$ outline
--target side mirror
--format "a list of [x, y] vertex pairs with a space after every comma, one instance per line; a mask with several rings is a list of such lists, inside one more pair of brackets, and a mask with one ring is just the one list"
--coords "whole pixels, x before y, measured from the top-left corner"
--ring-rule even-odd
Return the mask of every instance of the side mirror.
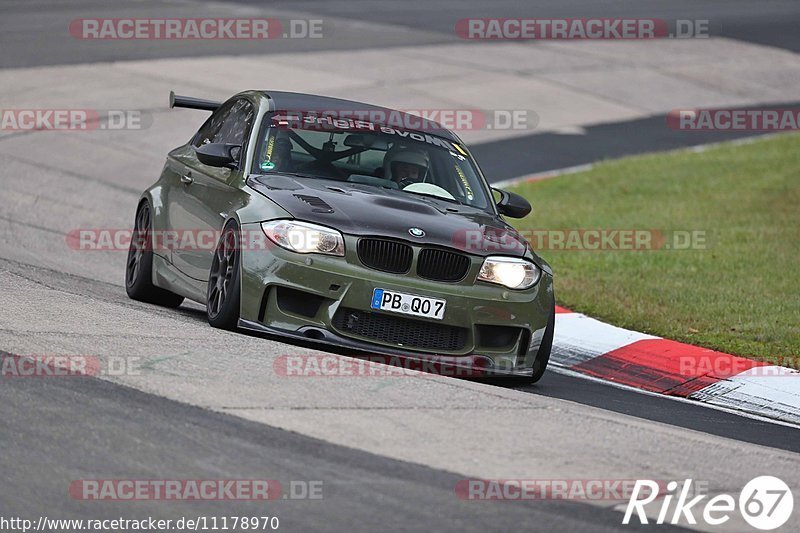
[[235, 169], [238, 168], [238, 160], [241, 150], [241, 145], [217, 143], [209, 143], [195, 149], [196, 156], [202, 164], [214, 167]]
[[496, 203], [499, 213], [514, 218], [523, 218], [531, 212], [532, 208], [531, 204], [523, 197], [518, 194], [498, 189], [493, 189], [493, 191], [499, 194], [499, 198]]

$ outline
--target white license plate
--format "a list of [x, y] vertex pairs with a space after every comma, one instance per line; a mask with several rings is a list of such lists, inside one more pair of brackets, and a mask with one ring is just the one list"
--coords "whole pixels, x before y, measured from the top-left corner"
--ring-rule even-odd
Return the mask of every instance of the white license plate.
[[371, 307], [373, 309], [388, 311], [404, 314], [441, 320], [444, 316], [446, 304], [446, 300], [407, 294], [375, 288], [373, 292]]

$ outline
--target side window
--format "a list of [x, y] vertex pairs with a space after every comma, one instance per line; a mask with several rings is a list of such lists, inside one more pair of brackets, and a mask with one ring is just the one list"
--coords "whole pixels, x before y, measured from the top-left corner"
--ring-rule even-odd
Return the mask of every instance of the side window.
[[245, 137], [253, 120], [254, 112], [253, 106], [246, 99], [240, 99], [226, 105], [215, 111], [212, 115], [200, 129], [193, 140], [192, 145], [198, 147], [210, 143], [244, 144]]
[[225, 120], [231, 111], [233, 105], [229, 104], [225, 104], [214, 112], [198, 131], [192, 141], [192, 146], [196, 147], [200, 147], [206, 144], [213, 142], [215, 137], [219, 132]]
[[245, 141], [245, 137], [253, 121], [254, 113], [254, 108], [247, 100], [241, 99], [234, 103], [229, 113], [223, 120], [222, 126], [216, 134], [212, 142], [243, 145]]

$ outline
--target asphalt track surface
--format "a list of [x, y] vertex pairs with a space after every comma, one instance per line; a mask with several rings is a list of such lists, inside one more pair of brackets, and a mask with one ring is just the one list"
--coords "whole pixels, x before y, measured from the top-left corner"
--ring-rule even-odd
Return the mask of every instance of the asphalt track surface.
[[[285, 20], [291, 18], [322, 20], [327, 37], [322, 42], [312, 39], [275, 39], [267, 47], [256, 41], [205, 41], [200, 46], [192, 42], [136, 41], [81, 41], [63, 32], [64, 20], [146, 16], [151, 18], [218, 16], [220, 11], [207, 9], [203, 2], [191, 0], [144, 0], [133, 3], [112, 3], [96, 0], [65, 3], [54, 0], [3, 0], [0, 4], [4, 19], [0, 36], [0, 68], [6, 68], [163, 58], [245, 54], [313, 53], [319, 50], [343, 50], [463, 42], [454, 35], [454, 25], [460, 18], [503, 17], [574, 18], [588, 17], [659, 18], [669, 21], [699, 19], [709, 20], [711, 35], [781, 48], [796, 52], [800, 51], [800, 3], [793, 0], [773, 0], [757, 2], [746, 0], [710, 0], [674, 2], [615, 0], [603, 3], [549, 0], [528, 5], [514, 0], [502, 0], [497, 2], [440, 0], [436, 1], [349, 0], [344, 2], [302, 1], [221, 0], [231, 5], [230, 17], [261, 15]], [[760, 135], [756, 132], [682, 132], [665, 128], [666, 115], [595, 125], [579, 135], [556, 133], [535, 133], [513, 139], [474, 145], [472, 149], [491, 181], [578, 165], [605, 159]], [[787, 102], [786, 106], [796, 106], [798, 102]], [[265, 72], [266, 85], [271, 73]]]
[[[100, 506], [65, 497], [69, 481], [84, 478], [245, 478], [264, 474], [279, 480], [325, 480], [325, 499], [320, 502], [275, 501], [266, 507], [290, 531], [329, 530], [364, 530], [506, 531], [532, 526], [545, 531], [602, 531], [619, 529], [620, 514], [609, 509], [572, 502], [465, 503], [454, 497], [453, 486], [465, 475], [342, 446], [234, 416], [187, 405], [119, 384], [92, 378], [58, 380], [5, 380], [0, 386], [4, 420], [0, 435], [0, 477], [6, 481], [0, 488], [0, 516], [115, 517], [209, 515], [264, 515], [264, 506], [240, 502], [193, 504], [103, 502]], [[621, 420], [636, 418], [665, 425], [687, 438], [695, 432], [791, 452], [800, 452], [797, 429], [552, 372], [538, 385], [517, 389], [536, 397], [553, 399], [567, 413], [576, 403], [606, 411]], [[61, 38], [53, 29], [67, 9], [79, 16], [102, 16], [107, 2], [87, 1], [78, 2], [0, 2], [3, 18], [15, 24], [0, 34], [3, 52], [0, 67], [36, 66], [162, 57], [164, 53], [191, 56], [201, 54], [192, 46], [165, 48], [158, 42], [132, 50], [113, 43], [99, 49]], [[795, 2], [672, 2], [667, 9], [655, 2], [615, 2], [579, 7], [578, 2], [537, 2], [535, 16], [650, 16], [713, 19], [724, 36], [800, 51], [800, 6]], [[476, 146], [475, 151], [498, 179], [632, 153], [721, 140], [707, 135], [664, 137], [661, 117], [648, 120], [599, 126], [580, 139], [554, 134], [532, 135], [551, 159], [523, 160], [517, 156], [531, 137]], [[530, 8], [520, 8], [517, 2], [349, 2], [272, 2], [272, 7], [323, 16], [333, 14], [372, 23], [414, 28], [416, 43], [447, 42], [456, 19], [483, 16], [530, 16]], [[123, 287], [88, 277], [78, 277], [31, 262], [16, 261], [0, 250], [0, 271], [28, 279], [37, 286], [86, 295], [97, 305], [125, 305], [151, 316], [150, 327], [166, 324], [172, 313], [187, 324], [202, 326], [205, 318], [193, 307], [171, 312], [126, 302]], [[408, 45], [408, 31], [388, 32], [368, 24], [360, 35], [344, 36], [333, 45], [342, 49]], [[144, 2], [131, 3], [130, 14], [156, 8], [161, 16], [176, 16], [186, 3]], [[300, 40], [278, 44], [288, 51], [314, 51], [315, 43]], [[690, 450], [703, 460], [715, 461], [714, 449]], [[250, 44], [237, 42], [235, 52], [248, 53]], [[562, 427], [565, 440], [580, 428]], [[614, 439], [614, 435], [597, 435], [598, 440]], [[227, 43], [218, 52], [232, 53]], [[14, 318], [5, 316], [3, 327]]]
[[[603, 2], [548, 0], [529, 2], [514, 0], [410, 0], [399, 2], [391, 0], [294, 1], [233, 0], [231, 16], [248, 16], [241, 6], [270, 11], [270, 15], [280, 19], [282, 14], [320, 18], [332, 17], [365, 22], [357, 31], [337, 32], [333, 21], [333, 39], [325, 39], [325, 49], [358, 49], [460, 41], [454, 34], [455, 23], [460, 19], [490, 17], [581, 18], [602, 17], [682, 19], [709, 19], [711, 34], [800, 52], [800, 36], [796, 30], [800, 14], [800, 5], [793, 0], [770, 0], [755, 2], [748, 0], [683, 0], [671, 2], [656, 0], [614, 0]], [[120, 3], [97, 0], [66, 2], [55, 0], [4, 0], [0, 4], [5, 20], [0, 46], [4, 52], [0, 57], [0, 67], [38, 66], [116, 60], [199, 56], [236, 53], [270, 53], [316, 51], [322, 46], [312, 40], [273, 41], [267, 49], [259, 42], [236, 42], [204, 43], [202, 48], [192, 43], [138, 43], [134, 48], [123, 42], [108, 42], [101, 46], [72, 39], [63, 32], [63, 19], [143, 16], [156, 17], [198, 17], [203, 15], [205, 2], [188, 0], [157, 1], [153, 0]]]
[[[586, 126], [581, 134], [573, 135], [554, 132], [537, 133], [506, 140], [485, 142], [474, 146], [472, 152], [493, 183], [521, 176], [594, 163], [600, 161], [656, 151], [666, 151], [759, 136], [757, 132], [740, 131], [736, 132], [680, 132], [663, 127], [667, 120], [666, 114], [641, 119]], [[784, 107], [797, 108], [800, 101], [767, 106], [748, 106], [749, 109]]]
[[[88, 511], [94, 519], [146, 517], [177, 520], [183, 516], [279, 516], [281, 528], [290, 531], [412, 531], [422, 526], [433, 531], [511, 531], [523, 524], [534, 524], [543, 530], [614, 531], [619, 523], [618, 512], [573, 502], [511, 502], [507, 505], [486, 507], [482, 502], [468, 503], [454, 497], [453, 487], [462, 476], [369, 454], [228, 416], [212, 413], [91, 378], [75, 380], [36, 380], [33, 384], [13, 380], [0, 388], [0, 400], [4, 407], [4, 428], [0, 436], [0, 468], [8, 481], [0, 491], [0, 515], [80, 517]], [[73, 479], [93, 478], [97, 471], [118, 472], [139, 479], [158, 479], [166, 471], [182, 471], [189, 479], [214, 479], [222, 472], [227, 479], [249, 479], [267, 467], [272, 480], [324, 480], [324, 498], [319, 501], [293, 501], [197, 503], [188, 508], [184, 502], [108, 502], [99, 509], [91, 502], [63, 498], [65, 489]], [[27, 484], [17, 480], [33, 478], [47, 482]], [[284, 496], [292, 492], [283, 486]]]

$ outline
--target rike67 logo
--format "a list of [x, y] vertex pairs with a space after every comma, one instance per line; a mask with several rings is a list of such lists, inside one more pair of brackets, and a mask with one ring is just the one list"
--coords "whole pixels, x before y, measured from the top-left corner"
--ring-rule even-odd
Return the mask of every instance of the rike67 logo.
[[651, 480], [637, 480], [627, 505], [622, 523], [628, 525], [635, 514], [640, 524], [649, 524], [645, 506], [655, 501], [658, 497], [664, 496], [655, 524], [669, 523], [677, 526], [682, 520], [691, 525], [697, 524], [698, 516], [708, 525], [719, 526], [729, 521], [737, 509], [747, 524], [759, 530], [774, 530], [786, 523], [792, 514], [793, 506], [793, 496], [791, 490], [781, 479], [771, 476], [760, 476], [748, 482], [739, 494], [738, 501], [730, 494], [719, 494], [703, 502], [709, 495], [702, 494], [692, 497], [692, 480], [687, 478], [682, 485], [675, 481], [670, 481], [667, 485], [667, 493], [659, 492], [659, 483]]

